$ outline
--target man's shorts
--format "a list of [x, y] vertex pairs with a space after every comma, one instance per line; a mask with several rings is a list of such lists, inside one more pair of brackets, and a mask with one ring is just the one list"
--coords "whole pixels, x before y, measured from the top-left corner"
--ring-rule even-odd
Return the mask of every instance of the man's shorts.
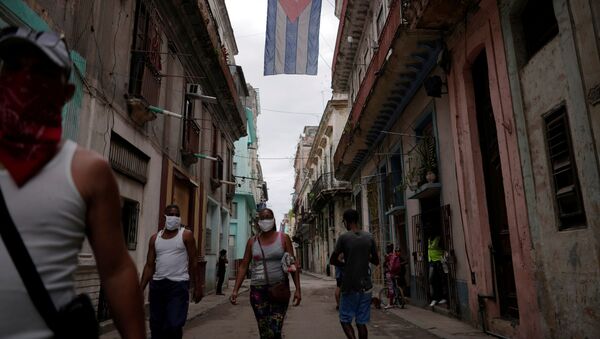
[[371, 306], [372, 293], [370, 292], [342, 292], [340, 300], [339, 314], [340, 322], [345, 323], [352, 323], [353, 319], [355, 319], [356, 324], [367, 324], [370, 320], [370, 304]]

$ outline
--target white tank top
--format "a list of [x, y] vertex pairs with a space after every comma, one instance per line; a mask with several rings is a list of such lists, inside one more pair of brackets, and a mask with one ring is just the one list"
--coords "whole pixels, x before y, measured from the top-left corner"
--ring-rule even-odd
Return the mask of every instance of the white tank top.
[[[71, 162], [76, 149], [76, 144], [67, 140], [53, 159], [44, 166], [40, 172], [19, 189], [6, 170], [0, 170], [0, 184], [9, 212], [56, 307], [60, 308], [75, 297], [73, 274], [77, 268], [78, 256], [85, 234], [86, 205], [73, 181], [71, 170]], [[0, 240], [0, 338], [50, 338], [54, 336], [47, 327], [33, 304], [13, 263], [6, 249], [4, 242]]]
[[157, 280], [168, 279], [172, 281], [189, 281], [188, 266], [188, 257], [187, 250], [183, 241], [184, 228], [180, 228], [177, 233], [173, 238], [167, 239], [162, 238], [162, 236], [164, 231], [160, 231], [157, 235], [155, 242], [156, 261], [155, 262], [155, 272], [153, 276], [153, 280]]

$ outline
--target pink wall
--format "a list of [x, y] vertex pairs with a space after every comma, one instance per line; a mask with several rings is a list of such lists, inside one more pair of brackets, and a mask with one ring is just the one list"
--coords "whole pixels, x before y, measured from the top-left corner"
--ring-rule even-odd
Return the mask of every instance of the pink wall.
[[461, 212], [466, 224], [467, 249], [472, 259], [472, 268], [476, 275], [477, 285], [469, 284], [469, 299], [473, 319], [478, 319], [478, 295], [489, 295], [493, 293], [492, 271], [488, 247], [491, 243], [480, 151], [470, 65], [482, 50], [486, 50], [488, 63], [491, 98], [496, 122], [499, 148], [501, 159], [512, 255], [520, 318], [519, 324], [513, 329], [491, 319], [499, 317], [499, 305], [493, 301], [487, 301], [487, 322], [492, 331], [521, 338], [535, 338], [540, 337], [539, 313], [534, 282], [531, 243], [516, 134], [514, 128], [512, 105], [501, 27], [496, 1], [484, 0], [480, 4], [480, 8], [463, 27], [459, 28], [454, 36], [449, 39], [448, 46], [452, 55], [452, 68], [448, 77], [449, 97], [452, 116], [451, 121], [454, 134], [454, 145], [459, 176], [458, 181], [459, 193], [463, 208]]

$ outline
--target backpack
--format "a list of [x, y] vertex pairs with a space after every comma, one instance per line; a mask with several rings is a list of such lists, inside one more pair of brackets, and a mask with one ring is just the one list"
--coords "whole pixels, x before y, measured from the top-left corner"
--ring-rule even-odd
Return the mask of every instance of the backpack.
[[395, 276], [399, 276], [401, 273], [402, 267], [401, 260], [400, 256], [396, 255], [394, 255], [391, 260], [390, 265], [390, 273]]

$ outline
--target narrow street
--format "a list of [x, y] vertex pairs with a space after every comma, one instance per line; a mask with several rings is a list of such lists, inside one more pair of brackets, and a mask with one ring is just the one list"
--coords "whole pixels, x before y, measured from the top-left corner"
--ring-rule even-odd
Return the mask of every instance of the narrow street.
[[[318, 339], [323, 338], [344, 338], [338, 319], [335, 307], [334, 292], [335, 282], [318, 279], [304, 274], [302, 278], [303, 299], [300, 307], [290, 307], [287, 316], [284, 326], [284, 336], [291, 339], [298, 338]], [[240, 302], [236, 307], [228, 303], [220, 305], [206, 314], [195, 319], [188, 323], [184, 331], [184, 338], [258, 338], [258, 331], [252, 310], [248, 299], [248, 293], [244, 293], [239, 298]], [[391, 312], [373, 309], [369, 326], [369, 338], [439, 338], [407, 322], [396, 316]]]

